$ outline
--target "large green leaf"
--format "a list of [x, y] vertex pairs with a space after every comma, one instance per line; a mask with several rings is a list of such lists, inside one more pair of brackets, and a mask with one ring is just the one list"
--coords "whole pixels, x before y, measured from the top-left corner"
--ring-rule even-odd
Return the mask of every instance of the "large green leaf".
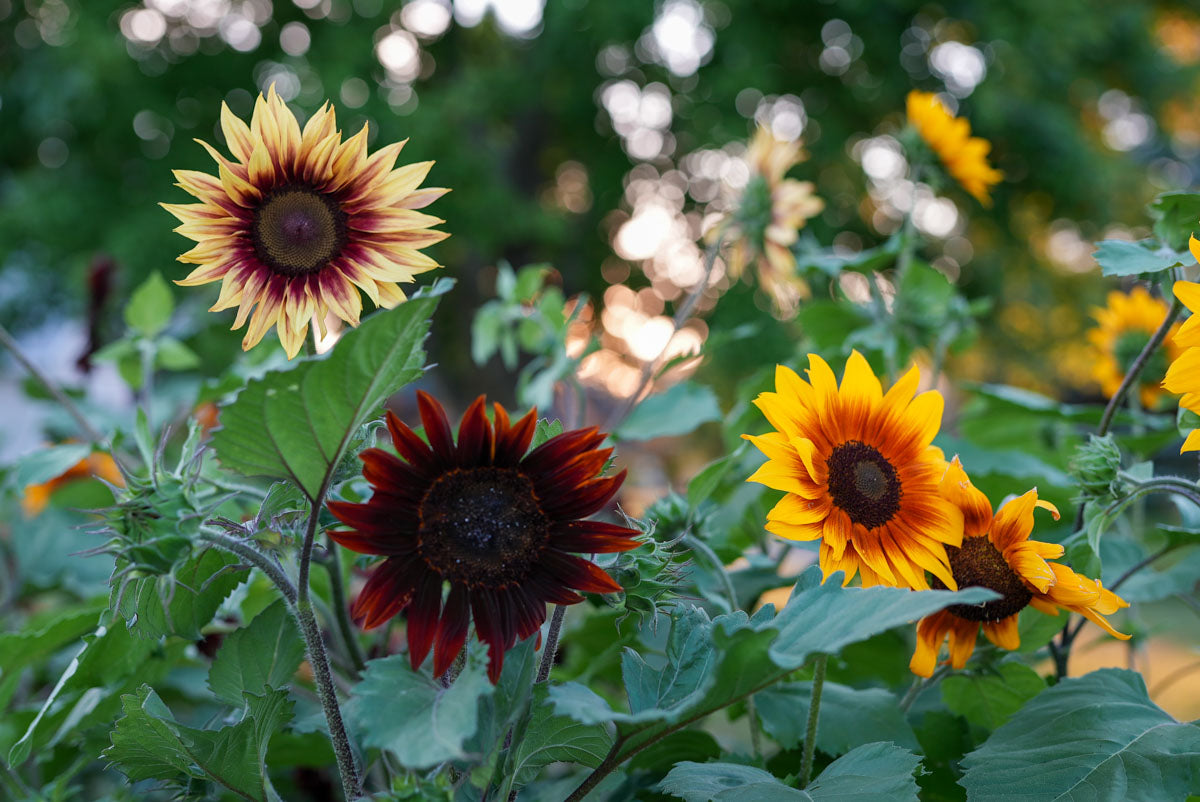
[[1135, 242], [1120, 240], [1105, 240], [1098, 243], [1094, 258], [1101, 267], [1104, 276], [1128, 276], [1159, 272], [1193, 260], [1188, 255], [1160, 245], [1154, 240], [1146, 240]]
[[1200, 726], [1177, 721], [1150, 701], [1142, 677], [1133, 671], [1105, 668], [1080, 678], [1066, 679], [1029, 702], [980, 747], [965, 757], [962, 784], [967, 790], [969, 800], [1073, 800], [1093, 802], [1129, 800], [1180, 800], [1200, 791]]
[[995, 598], [991, 591], [976, 587], [955, 593], [947, 591], [911, 591], [894, 588], [842, 588], [839, 573], [822, 585], [820, 568], [813, 566], [802, 575], [785, 609], [776, 616], [771, 605], [761, 609], [751, 618], [740, 611], [710, 619], [699, 607], [680, 607], [674, 615], [667, 647], [667, 664], [658, 659], [651, 663], [635, 652], [626, 651], [622, 664], [624, 685], [630, 702], [630, 712], [615, 711], [604, 699], [577, 682], [551, 688], [550, 698], [558, 712], [586, 724], [614, 721], [625, 744], [623, 753], [630, 754], [665, 734], [775, 683], [818, 653], [836, 653], [840, 648], [901, 624], [909, 623], [952, 604], [975, 603]]
[[290, 370], [269, 373], [260, 379], [250, 381], [233, 402], [221, 410], [222, 427], [213, 435], [213, 446], [223, 466], [245, 475], [290, 480], [312, 499], [319, 497], [356, 431], [395, 390], [421, 376], [425, 357], [422, 344], [429, 330], [430, 319], [441, 295], [454, 284], [444, 279], [394, 309], [371, 314], [356, 330], [349, 331], [324, 359], [303, 360]]
[[803, 791], [789, 787], [766, 771], [749, 766], [727, 763], [679, 763], [657, 787], [661, 792], [682, 798], [688, 802], [813, 802], [876, 802], [881, 799], [890, 802], [917, 802], [917, 786], [912, 774], [921, 761], [908, 750], [889, 743], [872, 743], [858, 747], [832, 763]]
[[533, 701], [533, 713], [525, 734], [509, 762], [517, 784], [522, 785], [536, 778], [539, 769], [554, 762], [568, 762], [592, 768], [599, 765], [611, 747], [613, 738], [604, 725], [585, 725], [567, 716], [557, 715], [546, 699], [546, 684], [536, 686]]
[[13, 476], [18, 490], [22, 490], [30, 485], [41, 484], [59, 476], [88, 456], [92, 451], [92, 445], [83, 443], [70, 443], [62, 445], [43, 447], [20, 459], [15, 463]]
[[61, 610], [52, 618], [35, 627], [27, 626], [24, 630], [0, 635], [0, 677], [6, 677], [25, 666], [40, 663], [55, 653], [79, 640], [96, 629], [99, 613], [104, 608], [103, 604], [93, 603]]
[[961, 673], [946, 677], [941, 684], [943, 701], [950, 710], [964, 716], [970, 723], [992, 731], [1002, 725], [1027, 702], [1045, 689], [1046, 683], [1036, 672], [1021, 663], [1009, 662], [997, 666], [997, 674]]
[[482, 661], [471, 660], [450, 688], [410, 667], [408, 656], [398, 654], [368, 662], [361, 680], [354, 688], [347, 706], [347, 714], [360, 730], [365, 745], [389, 750], [403, 766], [414, 769], [424, 769], [445, 761], [465, 757], [464, 745], [477, 730], [480, 697], [492, 693]]
[[715, 394], [707, 387], [691, 382], [680, 382], [659, 395], [650, 396], [639, 404], [614, 434], [618, 440], [646, 440], [659, 437], [687, 434], [706, 422], [720, 420], [721, 412]]
[[121, 582], [114, 583], [110, 595], [113, 606], [126, 621], [130, 631], [143, 638], [156, 639], [163, 636], [174, 635], [194, 641], [201, 637], [201, 628], [210, 622], [223, 601], [245, 578], [246, 570], [240, 567], [236, 558], [222, 551], [209, 548], [189, 558], [174, 574], [142, 576], [129, 582], [123, 587]]
[[294, 619], [282, 601], [276, 601], [256, 616], [247, 627], [235, 631], [225, 639], [209, 671], [208, 685], [216, 697], [233, 705], [243, 704], [243, 693], [260, 694], [269, 688], [285, 688], [304, 657], [304, 646]]
[[[858, 746], [877, 741], [889, 741], [914, 750], [919, 748], [917, 740], [894, 694], [882, 689], [856, 689], [826, 680], [823, 687], [816, 745], [822, 752], [832, 755], [843, 754]], [[811, 695], [811, 681], [778, 685], [755, 695], [755, 707], [766, 733], [787, 750], [797, 746], [804, 740]]]
[[152, 688], [144, 684], [136, 693], [122, 697], [124, 716], [118, 720], [111, 736], [112, 744], [103, 755], [132, 781], [154, 779], [185, 787], [189, 779], [206, 780], [220, 784], [241, 798], [262, 802], [277, 799], [267, 777], [265, 763], [267, 747], [273, 734], [291, 717], [291, 704], [285, 691], [269, 691], [263, 695], [246, 694], [247, 714], [238, 724], [215, 730], [202, 730], [179, 724]]

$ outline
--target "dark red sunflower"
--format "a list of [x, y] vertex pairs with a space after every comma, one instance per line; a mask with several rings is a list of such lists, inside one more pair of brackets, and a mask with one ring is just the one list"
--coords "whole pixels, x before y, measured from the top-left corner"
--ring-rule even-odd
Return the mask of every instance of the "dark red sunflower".
[[615, 553], [637, 547], [636, 530], [603, 522], [582, 520], [604, 508], [622, 484], [626, 471], [608, 477], [599, 476], [613, 449], [599, 447], [606, 437], [594, 427], [564, 432], [527, 453], [538, 420], [534, 409], [512, 425], [503, 406], [494, 403], [494, 423], [487, 421], [484, 396], [477, 398], [462, 418], [456, 444], [444, 408], [428, 394], [418, 391], [418, 404], [428, 444], [389, 411], [386, 421], [399, 458], [374, 447], [363, 452], [364, 476], [375, 491], [367, 503], [330, 502], [330, 511], [353, 530], [329, 532], [335, 541], [352, 551], [387, 557], [372, 573], [350, 612], [360, 626], [373, 629], [406, 608], [409, 652], [413, 668], [421, 666], [432, 647], [434, 676], [445, 673], [462, 649], [473, 617], [478, 638], [489, 646], [489, 680], [497, 682], [506, 650], [535, 633], [546, 619], [546, 603], [571, 604], [583, 601], [577, 591], [608, 594], [622, 589], [597, 565], [570, 553]]

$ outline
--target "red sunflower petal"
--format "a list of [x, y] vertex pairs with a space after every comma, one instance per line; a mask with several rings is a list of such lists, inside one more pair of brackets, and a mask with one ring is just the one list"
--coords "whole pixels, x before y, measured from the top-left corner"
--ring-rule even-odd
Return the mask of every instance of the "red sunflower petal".
[[420, 473], [427, 473], [435, 468], [435, 456], [427, 444], [394, 414], [389, 410], [386, 416], [387, 425], [394, 445], [400, 455], [411, 464], [414, 470]]
[[452, 583], [439, 624], [434, 652], [433, 676], [440, 676], [448, 670], [463, 648], [468, 632], [470, 617], [468, 593], [466, 586]]
[[[398, 543], [402, 543], [407, 539], [403, 536], [401, 527], [397, 526], [395, 512], [380, 505], [370, 503], [360, 504], [333, 501], [328, 503], [327, 507], [334, 516], [362, 535], [369, 536], [384, 544], [394, 540]], [[330, 535], [341, 535], [332, 531]]]
[[500, 615], [494, 594], [485, 590], [473, 590], [470, 594], [470, 606], [475, 623], [477, 636], [481, 642], [487, 644], [489, 657], [488, 676], [492, 684], [496, 684], [500, 676], [506, 647], [504, 640], [504, 634]]
[[552, 546], [562, 551], [586, 553], [604, 553], [621, 552], [635, 548], [641, 544], [634, 538], [640, 534], [638, 530], [598, 521], [571, 521], [556, 525], [552, 532]]
[[544, 551], [541, 558], [542, 564], [562, 585], [582, 591], [601, 594], [619, 592], [623, 589], [600, 567], [586, 560], [550, 548]]
[[539, 630], [546, 618], [546, 608], [545, 603], [535, 598], [523, 586], [517, 586], [508, 590], [507, 595], [516, 614], [516, 636], [518, 640], [524, 640]]
[[606, 435], [599, 433], [595, 426], [584, 429], [567, 431], [550, 439], [528, 454], [521, 463], [521, 467], [530, 475], [552, 471], [578, 454], [590, 450], [605, 440]]
[[[505, 429], [500, 428], [500, 417], [497, 417], [495, 454], [493, 464], [506, 467], [515, 465], [521, 461], [529, 447], [536, 429], [537, 417], [536, 407], [530, 411], [509, 428], [507, 424], [508, 416], [504, 413]], [[496, 403], [500, 413], [505, 411]]]
[[523, 583], [526, 589], [544, 602], [565, 605], [575, 604], [584, 601], [583, 597], [567, 588], [558, 576], [553, 574], [548, 568], [539, 568], [530, 574]]
[[613, 448], [585, 452], [577, 456], [559, 470], [551, 475], [539, 477], [538, 484], [539, 491], [545, 496], [560, 496], [598, 475], [611, 456]]
[[360, 459], [364, 464], [363, 475], [372, 486], [390, 490], [394, 492], [409, 488], [422, 487], [428, 484], [427, 480], [410, 466], [393, 455], [378, 448], [369, 448], [360, 453]]
[[455, 451], [451, 428], [444, 409], [433, 397], [423, 391], [417, 391], [418, 406], [427, 438], [434, 454], [442, 464], [447, 465], [452, 464]]
[[572, 491], [548, 497], [542, 494], [540, 485], [535, 485], [544, 513], [553, 519], [582, 519], [596, 513], [610, 501], [624, 481], [627, 471], [623, 470], [614, 476], [594, 479], [576, 486]]
[[434, 572], [427, 572], [421, 579], [407, 609], [407, 635], [411, 664], [414, 670], [418, 669], [427, 657], [432, 646], [438, 627], [442, 602], [442, 577]]
[[476, 466], [490, 464], [492, 457], [492, 428], [487, 418], [485, 396], [480, 395], [470, 406], [460, 422], [457, 447], [458, 464], [464, 466]]
[[413, 590], [412, 572], [413, 558], [394, 557], [386, 560], [373, 571], [366, 584], [352, 606], [351, 614], [356, 623], [364, 629], [370, 629], [384, 623], [403, 609], [411, 597]]

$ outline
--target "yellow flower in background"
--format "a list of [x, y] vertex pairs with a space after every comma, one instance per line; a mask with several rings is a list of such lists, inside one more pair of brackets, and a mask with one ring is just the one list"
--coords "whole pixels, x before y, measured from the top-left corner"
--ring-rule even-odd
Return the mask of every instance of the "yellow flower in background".
[[985, 587], [1000, 593], [1002, 598], [976, 605], [954, 605], [920, 620], [917, 627], [917, 646], [909, 666], [917, 676], [932, 676], [941, 645], [949, 637], [949, 661], [955, 669], [963, 668], [974, 649], [980, 627], [988, 639], [1001, 648], [1013, 650], [1019, 647], [1018, 614], [1027, 606], [1056, 617], [1060, 607], [1087, 617], [1116, 638], [1129, 639], [1111, 626], [1104, 616], [1129, 605], [1099, 583], [1074, 572], [1068, 567], [1051, 561], [1064, 555], [1063, 546], [1030, 540], [1036, 507], [1048, 510], [1057, 521], [1059, 514], [1053, 504], [1039, 500], [1035, 489], [1009, 501], [993, 514], [991, 503], [971, 482], [955, 456], [940, 484], [942, 495], [962, 510], [965, 532], [960, 548], [948, 547], [951, 570], [958, 588]]
[[837, 570], [844, 571], [846, 584], [858, 572], [865, 586], [882, 584], [928, 590], [925, 571], [930, 571], [946, 585], [955, 586], [945, 547], [960, 544], [963, 528], [961, 511], [937, 492], [946, 464], [941, 449], [930, 445], [940, 426], [944, 400], [936, 390], [915, 396], [920, 374], [915, 366], [885, 393], [865, 358], [855, 350], [848, 359], [840, 387], [829, 365], [818, 356], [809, 354], [808, 383], [784, 365], [776, 368], [776, 392], [761, 393], [754, 402], [776, 430], [761, 436], [744, 435], [769, 458], [748, 480], [788, 493], [767, 516], [766, 530], [786, 539], [808, 541], [821, 540], [819, 562], [826, 579]]
[[[1180, 406], [1200, 415], [1200, 315], [1200, 284], [1186, 281], [1177, 281], [1173, 286], [1174, 295], [1192, 314], [1173, 335], [1172, 344], [1183, 351], [1171, 362], [1162, 385], [1169, 391], [1181, 395]], [[1190, 432], [1181, 448], [1181, 453], [1200, 450], [1200, 429]], [[1200, 259], [1200, 241], [1192, 236], [1189, 246], [1193, 256]]]
[[324, 334], [324, 319], [328, 311], [356, 327], [362, 308], [360, 289], [378, 306], [392, 308], [407, 298], [396, 282], [412, 282], [415, 275], [440, 266], [420, 250], [449, 236], [431, 228], [445, 221], [418, 211], [449, 190], [419, 187], [433, 163], [429, 161], [393, 168], [404, 142], [391, 144], [368, 156], [366, 126], [343, 143], [332, 108], [326, 103], [303, 127], [271, 86], [266, 98], [259, 95], [249, 127], [222, 103], [221, 124], [233, 161], [201, 141], [218, 165], [218, 176], [190, 170], [175, 170], [178, 185], [202, 202], [195, 204], [160, 204], [184, 223], [175, 230], [198, 243], [178, 260], [200, 266], [177, 284], [190, 286], [222, 281], [219, 297], [211, 312], [237, 307], [234, 330], [250, 322], [242, 345], [248, 351], [274, 326], [290, 359], [300, 351], [312, 320]]
[[907, 116], [910, 123], [939, 158], [947, 171], [965, 190], [986, 206], [991, 206], [990, 189], [1003, 178], [1003, 173], [989, 165], [987, 158], [992, 146], [986, 139], [970, 136], [970, 123], [950, 113], [935, 94], [913, 90], [907, 96]]
[[62, 486], [93, 477], [100, 478], [114, 485], [124, 486], [124, 479], [113, 458], [108, 453], [94, 452], [58, 476], [44, 483], [24, 487], [22, 502], [22, 508], [26, 518], [33, 518], [45, 510], [53, 493]]
[[[1129, 369], [1169, 313], [1169, 305], [1162, 300], [1154, 297], [1140, 284], [1127, 294], [1117, 291], [1108, 293], [1106, 307], [1095, 307], [1092, 313], [1098, 324], [1087, 336], [1093, 348], [1092, 377], [1099, 384], [1104, 395], [1110, 398], [1116, 393]], [[1142, 405], [1148, 409], [1154, 408], [1162, 394], [1162, 381], [1169, 365], [1182, 351], [1182, 347], [1170, 340], [1163, 347], [1157, 350], [1143, 370], [1138, 388]], [[1170, 338], [1180, 328], [1176, 324], [1169, 333]]]
[[746, 155], [751, 175], [736, 208], [726, 224], [727, 266], [732, 277], [739, 278], [752, 261], [756, 266], [760, 285], [780, 310], [793, 305], [796, 298], [807, 295], [807, 286], [796, 274], [796, 261], [791, 249], [806, 221], [823, 210], [824, 201], [814, 195], [812, 182], [784, 178], [785, 173], [805, 158], [800, 143], [777, 140], [768, 128], [760, 126], [751, 142]]

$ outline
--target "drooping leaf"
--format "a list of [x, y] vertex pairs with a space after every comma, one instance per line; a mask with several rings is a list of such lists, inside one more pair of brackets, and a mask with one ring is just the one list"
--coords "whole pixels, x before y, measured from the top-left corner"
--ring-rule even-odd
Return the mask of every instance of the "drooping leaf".
[[243, 798], [265, 802], [273, 796], [265, 767], [266, 750], [272, 736], [291, 716], [291, 704], [285, 691], [270, 691], [263, 695], [246, 694], [247, 714], [238, 724], [215, 730], [197, 729], [180, 724], [150, 686], [144, 684], [138, 691], [123, 698], [124, 716], [118, 720], [112, 734], [112, 744], [103, 755], [132, 781], [155, 779], [186, 786], [188, 778], [218, 783]]
[[129, 327], [146, 337], [154, 337], [164, 329], [169, 321], [173, 311], [174, 303], [170, 287], [159, 272], [155, 271], [138, 287], [134, 290], [125, 309], [125, 320]]
[[85, 443], [69, 443], [61, 445], [40, 448], [30, 454], [19, 459], [14, 466], [14, 483], [19, 491], [31, 485], [42, 484], [61, 475], [92, 453], [92, 447]]
[[249, 625], [232, 633], [226, 637], [209, 670], [208, 685], [216, 697], [233, 705], [241, 705], [244, 693], [261, 694], [266, 688], [285, 688], [303, 659], [304, 647], [295, 621], [282, 601], [276, 601], [256, 616]]
[[1079, 678], [1068, 678], [1038, 695], [991, 735], [983, 745], [966, 756], [961, 784], [967, 789], [968, 799], [1098, 801], [1181, 799], [1200, 790], [1200, 725], [1178, 722], [1149, 700], [1142, 676], [1130, 670], [1103, 669]]
[[343, 337], [336, 348], [324, 359], [303, 360], [292, 369], [273, 373], [249, 382], [233, 402], [220, 410], [221, 429], [213, 434], [213, 447], [225, 468], [250, 476], [261, 476], [292, 481], [312, 499], [319, 496], [354, 434], [393, 392], [421, 375], [425, 357], [422, 344], [428, 332], [431, 315], [439, 299], [454, 283], [443, 279], [426, 292], [419, 293], [395, 309], [376, 312]]
[[148, 575], [133, 580], [123, 589], [120, 583], [115, 583], [111, 592], [111, 603], [125, 620], [128, 628], [139, 637], [154, 639], [171, 634], [194, 641], [201, 637], [201, 628], [210, 622], [223, 601], [245, 578], [247, 570], [239, 565], [237, 559], [225, 552], [210, 548], [188, 558], [172, 575]]
[[645, 399], [637, 406], [615, 433], [618, 440], [646, 440], [660, 437], [687, 434], [706, 422], [720, 420], [721, 412], [715, 394], [707, 387], [691, 382], [680, 382], [662, 393]]
[[1160, 272], [1192, 260], [1190, 256], [1168, 247], [1161, 246], [1154, 240], [1146, 240], [1135, 242], [1120, 240], [1106, 240], [1096, 243], [1097, 249], [1093, 255], [1105, 276], [1128, 276]]
[[941, 684], [943, 700], [948, 709], [965, 717], [970, 723], [988, 730], [996, 730], [1027, 702], [1046, 688], [1046, 682], [1034, 670], [1016, 661], [998, 665], [996, 674], [958, 673], [945, 678]]
[[[914, 750], [919, 748], [917, 740], [894, 694], [882, 689], [857, 689], [827, 681], [823, 685], [816, 747], [826, 754], [843, 754], [858, 746], [877, 741], [889, 741]], [[786, 749], [795, 748], [804, 740], [811, 694], [811, 681], [777, 685], [755, 695], [755, 706], [765, 732]]]
[[444, 761], [464, 757], [464, 743], [477, 731], [479, 698], [492, 693], [482, 661], [471, 660], [450, 688], [443, 687], [440, 682], [410, 668], [408, 656], [398, 654], [368, 662], [360, 682], [353, 688], [346, 714], [359, 726], [365, 745], [389, 750], [404, 767], [415, 769], [428, 768]]

